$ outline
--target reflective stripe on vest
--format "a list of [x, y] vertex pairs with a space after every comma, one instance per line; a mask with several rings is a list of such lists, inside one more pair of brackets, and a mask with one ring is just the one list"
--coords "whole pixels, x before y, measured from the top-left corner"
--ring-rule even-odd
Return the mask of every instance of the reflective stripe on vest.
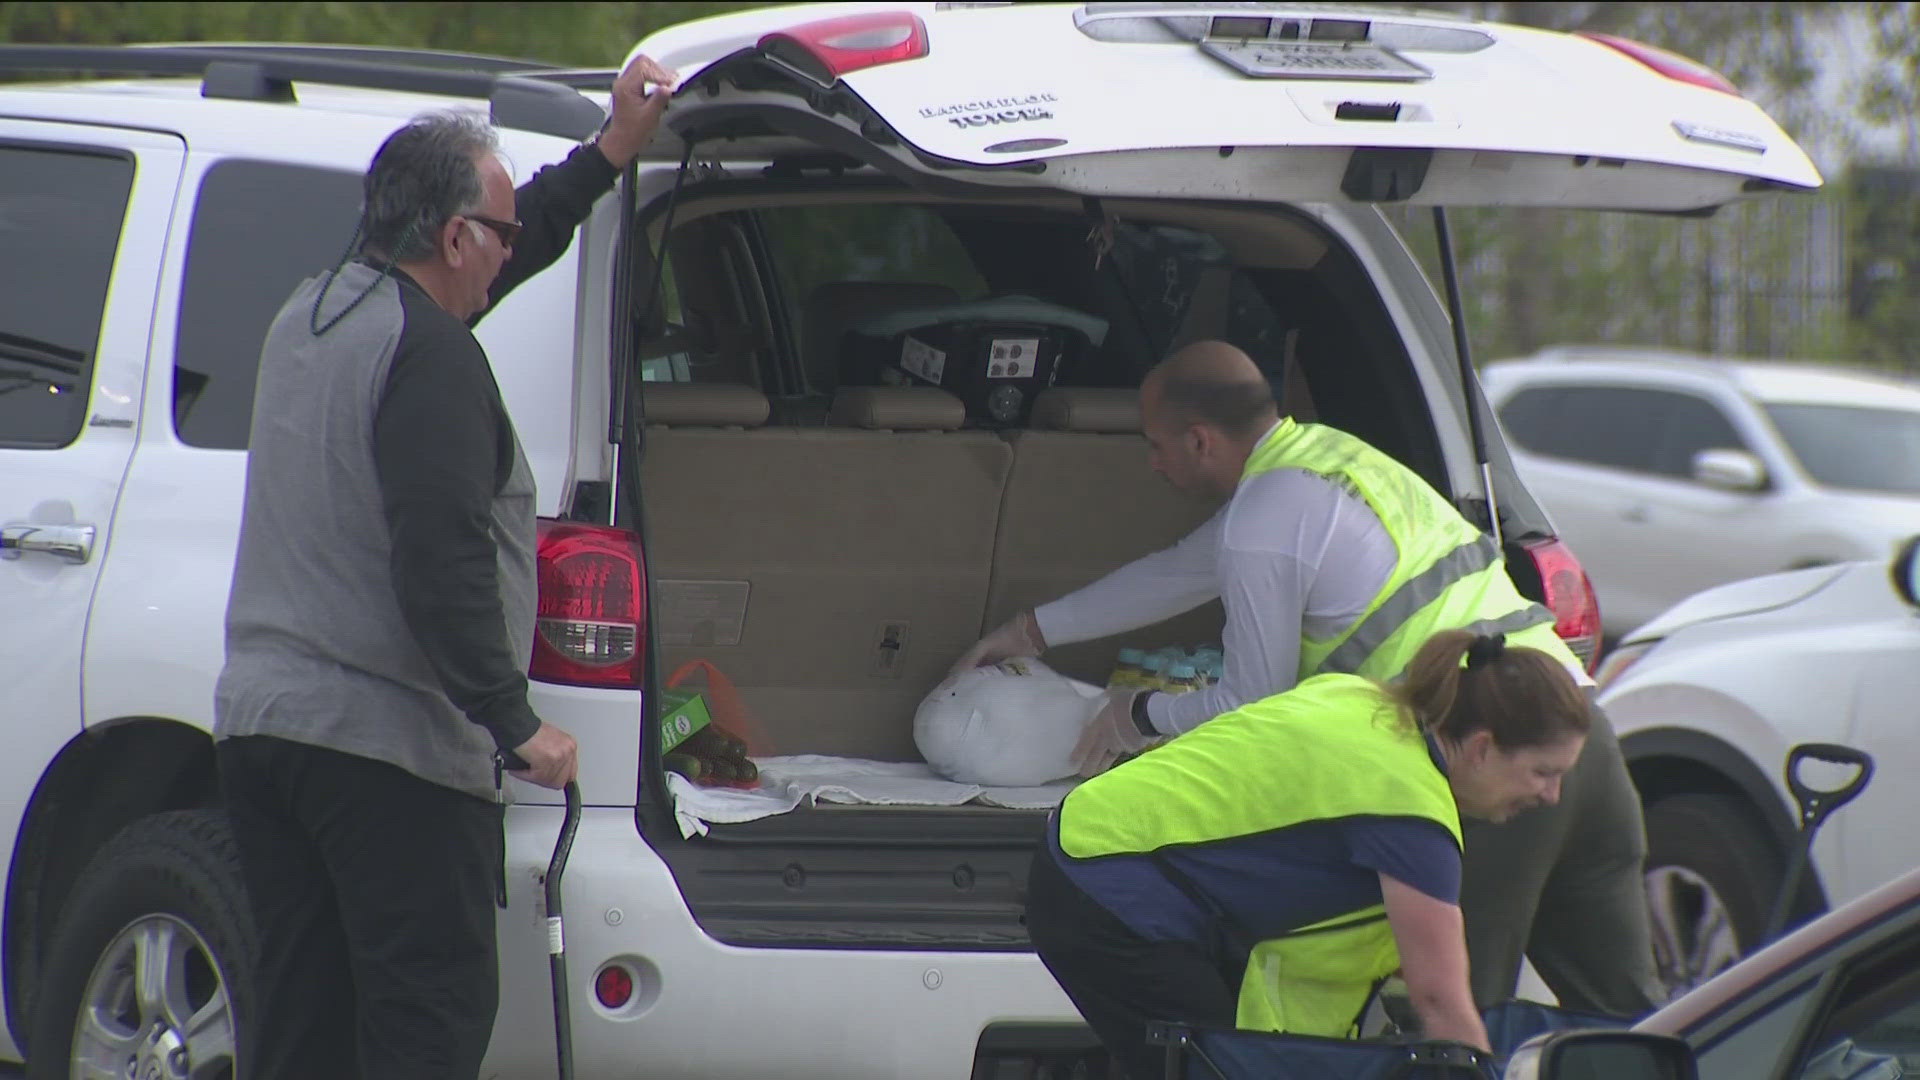
[[1409, 468], [1357, 438], [1321, 425], [1300, 423], [1284, 418], [1253, 451], [1243, 471], [1243, 481], [1276, 469], [1300, 469], [1325, 478], [1366, 502], [1385, 527], [1398, 552], [1395, 568], [1359, 618], [1342, 633], [1326, 639], [1302, 639], [1298, 680], [1325, 672], [1351, 672], [1386, 681], [1397, 677], [1428, 637], [1443, 629], [1463, 628], [1479, 633], [1505, 633], [1512, 643], [1538, 648], [1573, 668], [1579, 661], [1552, 630], [1553, 613], [1522, 596], [1509, 578], [1494, 541], [1467, 522], [1450, 503]]

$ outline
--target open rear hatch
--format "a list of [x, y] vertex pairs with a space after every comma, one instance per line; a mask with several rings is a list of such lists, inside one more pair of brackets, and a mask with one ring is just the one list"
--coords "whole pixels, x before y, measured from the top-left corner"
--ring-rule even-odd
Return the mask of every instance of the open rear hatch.
[[1568, 34], [1421, 14], [1342, 12], [1279, 4], [1187, 5], [1127, 4], [971, 6], [921, 3], [876, 12], [871, 4], [767, 10], [672, 28], [643, 43], [643, 49], [680, 68], [683, 81], [653, 154], [676, 159], [688, 136], [704, 143], [699, 155], [761, 159], [828, 148], [931, 188], [952, 184], [1034, 186], [1094, 195], [1305, 202], [1360, 200], [1455, 206], [1523, 206], [1697, 212], [1760, 190], [1817, 188], [1822, 179], [1803, 151], [1761, 109], [1711, 70], [1659, 49], [1602, 35]]
[[[1418, 14], [1344, 11], [1273, 4], [917, 5], [825, 4], [748, 11], [668, 28], [637, 46], [682, 75], [662, 133], [645, 153], [655, 161], [869, 165], [929, 194], [1051, 190], [1080, 196], [1296, 204], [1390, 201], [1439, 206], [1535, 206], [1701, 213], [1756, 191], [1814, 189], [1822, 180], [1802, 150], [1760, 109], [1699, 64], [1635, 43]], [[1025, 867], [1043, 815], [954, 809], [805, 809], [679, 842], [658, 762], [648, 762], [639, 815], [705, 931], [737, 945], [1021, 950]]]

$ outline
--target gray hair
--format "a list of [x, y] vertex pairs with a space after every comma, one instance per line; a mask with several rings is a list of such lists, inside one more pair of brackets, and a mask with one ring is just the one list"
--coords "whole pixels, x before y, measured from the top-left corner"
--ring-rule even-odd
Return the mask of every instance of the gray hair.
[[363, 249], [396, 261], [418, 260], [434, 254], [440, 233], [448, 219], [479, 209], [484, 195], [478, 163], [483, 154], [499, 152], [498, 135], [487, 119], [477, 112], [449, 111], [422, 114], [388, 137], [376, 153], [364, 178]]

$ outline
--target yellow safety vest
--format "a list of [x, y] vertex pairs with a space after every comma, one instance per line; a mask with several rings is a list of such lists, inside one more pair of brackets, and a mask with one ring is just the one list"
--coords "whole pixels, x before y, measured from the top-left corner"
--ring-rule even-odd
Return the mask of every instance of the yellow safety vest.
[[1433, 633], [1458, 627], [1478, 634], [1505, 633], [1510, 643], [1536, 648], [1575, 668], [1581, 665], [1554, 630], [1554, 614], [1521, 595], [1507, 574], [1499, 548], [1411, 469], [1361, 440], [1337, 429], [1285, 419], [1254, 449], [1243, 471], [1242, 481], [1276, 469], [1300, 469], [1322, 476], [1365, 501], [1383, 523], [1398, 552], [1395, 568], [1360, 618], [1338, 635], [1301, 641], [1298, 681], [1325, 672], [1349, 672], [1385, 681], [1398, 677], [1421, 646]]
[[[1059, 848], [1070, 859], [1141, 855], [1264, 834], [1301, 824], [1356, 816], [1420, 818], [1440, 822], [1459, 844], [1461, 827], [1449, 784], [1430, 756], [1425, 738], [1406, 722], [1373, 681], [1352, 675], [1330, 674], [1307, 680], [1293, 689], [1235, 709], [1072, 790], [1063, 801], [1058, 818]], [[1399, 955], [1382, 906], [1377, 904], [1255, 944], [1244, 971], [1238, 1005], [1238, 1027], [1333, 1037], [1352, 1036], [1375, 985], [1399, 968]]]

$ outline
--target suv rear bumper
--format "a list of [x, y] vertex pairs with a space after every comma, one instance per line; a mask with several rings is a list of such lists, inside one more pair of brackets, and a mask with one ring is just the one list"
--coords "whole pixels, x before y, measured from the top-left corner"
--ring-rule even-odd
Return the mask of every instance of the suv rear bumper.
[[[577, 1068], [582, 1075], [621, 1075], [640, 1069], [651, 1076], [838, 1078], [969, 1077], [983, 1030], [1005, 1024], [1077, 1025], [1079, 1016], [1038, 959], [1029, 952], [919, 952], [896, 950], [743, 948], [718, 942], [703, 932], [686, 907], [668, 867], [637, 833], [631, 807], [588, 807], [584, 812], [565, 876], [567, 961]], [[552, 1074], [551, 1000], [541, 882], [560, 820], [557, 807], [522, 805], [510, 810], [506, 824], [509, 905], [498, 917], [502, 993], [489, 1067], [507, 1076]], [[632, 1003], [610, 1011], [594, 997], [594, 975], [609, 962], [623, 962], [637, 977]]]

